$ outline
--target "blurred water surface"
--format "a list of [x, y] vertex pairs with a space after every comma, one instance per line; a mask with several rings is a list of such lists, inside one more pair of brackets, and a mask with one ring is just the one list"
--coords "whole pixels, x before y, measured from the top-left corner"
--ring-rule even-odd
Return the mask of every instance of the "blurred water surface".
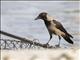
[[[34, 20], [37, 15], [41, 12], [45, 11], [49, 13], [49, 15], [54, 17], [54, 19], [55, 19], [63, 24], [65, 28], [69, 33], [73, 35], [74, 38], [72, 40], [74, 41], [74, 45], [71, 45], [68, 43], [62, 38], [61, 42], [61, 46], [66, 47], [80, 47], [80, 30], [79, 32], [80, 28], [79, 30], [80, 26], [79, 27], [80, 23], [80, 15], [79, 17], [80, 11], [79, 4], [80, 2], [70, 2], [66, 1], [62, 2], [53, 1], [55, 2], [50, 1], [52, 2], [48, 2], [42, 1], [44, 2], [38, 2], [34, 1], [34, 2], [25, 1], [21, 2], [17, 1], [12, 2], [4, 1], [5, 2], [1, 2], [1, 30], [17, 35], [27, 38], [31, 39], [35, 38], [40, 40], [41, 43], [46, 43], [49, 39], [49, 35], [47, 30], [42, 20], [34, 21], [36, 20]], [[54, 35], [53, 34], [53, 38], [50, 43], [50, 44], [54, 45], [58, 43], [58, 37]]]

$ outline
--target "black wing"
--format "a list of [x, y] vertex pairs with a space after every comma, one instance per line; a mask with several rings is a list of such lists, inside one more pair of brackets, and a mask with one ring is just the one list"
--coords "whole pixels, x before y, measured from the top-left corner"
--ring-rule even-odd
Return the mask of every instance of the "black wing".
[[59, 22], [55, 20], [52, 21], [56, 24], [56, 28], [60, 29], [62, 31], [68, 35], [69, 36], [73, 38], [68, 32], [67, 34], [67, 32], [60, 22]]

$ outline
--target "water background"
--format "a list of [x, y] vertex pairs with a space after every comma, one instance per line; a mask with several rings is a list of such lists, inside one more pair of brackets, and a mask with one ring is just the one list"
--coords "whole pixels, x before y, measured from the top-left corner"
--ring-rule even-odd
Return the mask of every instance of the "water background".
[[[79, 30], [80, 26], [79, 27], [80, 23], [80, 15], [79, 17], [80, 11], [79, 4], [80, 2], [76, 2], [62, 1], [63, 2], [57, 1], [50, 2], [44, 1], [40, 2], [32, 1], [33, 2], [29, 1], [25, 1], [21, 2], [20, 1], [16, 1], [12, 2], [14, 1], [8, 2], [10, 1], [3, 1], [5, 2], [1, 2], [1, 30], [11, 33], [15, 35], [16, 35], [29, 39], [33, 40], [34, 39], [39, 39], [40, 43], [46, 43], [49, 39], [49, 35], [47, 30], [45, 26], [43, 21], [41, 20], [36, 21], [34, 20], [36, 16], [37, 17], [39, 13], [45, 11], [49, 13], [49, 15], [55, 17], [53, 18], [62, 23], [63, 26], [64, 24], [65, 29], [72, 35], [73, 35], [74, 38], [72, 40], [74, 41], [74, 45], [72, 45], [68, 43], [62, 38], [61, 42], [61, 46], [64, 47], [80, 47], [80, 30], [79, 32], [80, 28]], [[53, 35], [53, 37], [51, 41], [50, 42], [51, 46], [52, 45], [58, 44], [59, 38], [58, 40], [58, 36]], [[9, 38], [7, 37], [1, 36], [3, 37], [1, 38]]]

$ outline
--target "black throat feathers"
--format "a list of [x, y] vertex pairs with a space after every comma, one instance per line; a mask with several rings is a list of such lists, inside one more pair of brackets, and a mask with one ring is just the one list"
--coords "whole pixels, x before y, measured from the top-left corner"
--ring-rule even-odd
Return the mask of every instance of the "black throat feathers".
[[44, 20], [44, 22], [46, 26], [47, 27], [51, 25], [51, 21]]

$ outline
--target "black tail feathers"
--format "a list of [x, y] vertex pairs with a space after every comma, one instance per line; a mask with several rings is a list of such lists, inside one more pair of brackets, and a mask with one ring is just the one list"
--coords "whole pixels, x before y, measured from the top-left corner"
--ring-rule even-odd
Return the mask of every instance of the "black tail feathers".
[[73, 36], [69, 34], [67, 34], [69, 37], [73, 38]]
[[62, 35], [63, 38], [68, 42], [72, 44], [73, 44], [73, 42], [70, 38], [70, 36], [66, 35]]

